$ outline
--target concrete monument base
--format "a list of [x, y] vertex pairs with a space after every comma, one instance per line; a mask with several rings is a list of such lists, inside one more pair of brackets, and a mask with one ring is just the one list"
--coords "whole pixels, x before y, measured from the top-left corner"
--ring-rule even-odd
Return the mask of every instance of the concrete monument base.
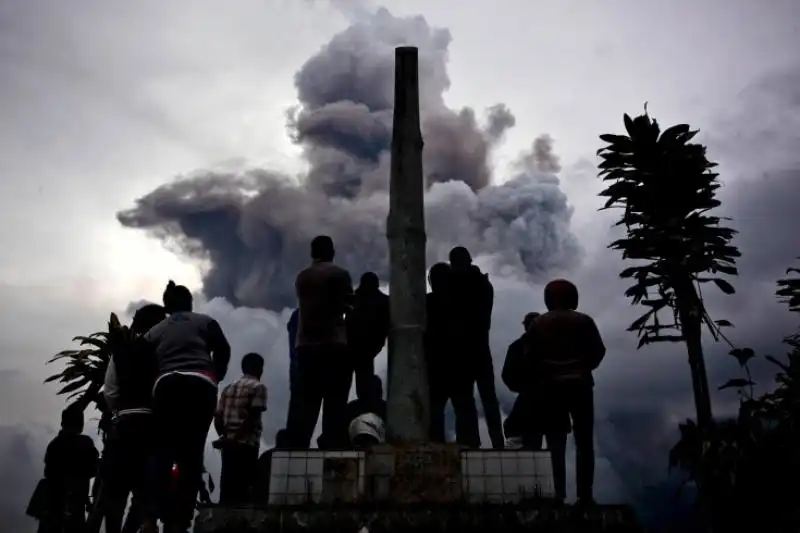
[[247, 508], [212, 507], [201, 511], [195, 522], [195, 533], [283, 533], [293, 531], [329, 531], [362, 533], [405, 531], [475, 531], [630, 532], [639, 531], [630, 509], [622, 506], [600, 506], [582, 510], [552, 502], [552, 477], [548, 453], [516, 450], [463, 450], [456, 445], [418, 444], [403, 446], [379, 446], [368, 452], [307, 450], [274, 452], [269, 499]]

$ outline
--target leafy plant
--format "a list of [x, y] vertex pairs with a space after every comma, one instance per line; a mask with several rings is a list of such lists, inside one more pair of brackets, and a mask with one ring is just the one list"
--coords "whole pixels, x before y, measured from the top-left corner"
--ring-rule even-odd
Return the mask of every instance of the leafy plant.
[[[670, 452], [670, 465], [687, 472], [687, 481], [696, 482], [701, 489], [699, 502], [710, 516], [711, 523], [719, 529], [755, 528], [761, 531], [795, 531], [800, 524], [796, 503], [800, 495], [800, 388], [800, 344], [796, 333], [783, 338], [790, 350], [784, 361], [768, 355], [764, 357], [776, 367], [775, 389], [759, 396], [754, 396], [754, 385], [749, 366], [755, 355], [752, 349], [745, 348], [731, 350], [730, 354], [736, 358], [744, 372], [744, 376], [728, 380], [720, 389], [735, 389], [741, 398], [737, 417], [704, 429], [698, 428], [691, 420], [680, 426], [681, 439]], [[799, 311], [797, 304], [800, 299], [800, 277], [779, 280], [777, 294], [793, 313]], [[799, 269], [788, 269], [787, 274], [800, 274]]]
[[[624, 293], [634, 303], [647, 307], [646, 312], [631, 324], [628, 330], [638, 332], [639, 347], [656, 342], [685, 342], [689, 356], [698, 423], [702, 428], [712, 423], [712, 413], [701, 340], [703, 324], [708, 327], [715, 339], [721, 336], [720, 327], [732, 326], [727, 320], [712, 321], [704, 307], [701, 288], [703, 284], [712, 283], [725, 294], [735, 293], [733, 286], [719, 275], [738, 275], [735, 262], [740, 253], [730, 242], [736, 232], [720, 224], [723, 218], [710, 215], [710, 211], [721, 204], [714, 196], [720, 185], [712, 169], [717, 165], [706, 158], [706, 147], [690, 142], [697, 132], [684, 124], [673, 126], [662, 132], [658, 123], [646, 113], [633, 119], [626, 114], [624, 120], [627, 135], [604, 134], [599, 138], [608, 144], [596, 152], [601, 159], [599, 177], [610, 184], [599, 195], [608, 198], [602, 210], [618, 208], [624, 211], [616, 226], [625, 225], [627, 237], [612, 242], [609, 247], [621, 251], [623, 258], [638, 263], [621, 271], [620, 277], [634, 282]], [[665, 310], [672, 311], [672, 322], [661, 322], [659, 313]]]

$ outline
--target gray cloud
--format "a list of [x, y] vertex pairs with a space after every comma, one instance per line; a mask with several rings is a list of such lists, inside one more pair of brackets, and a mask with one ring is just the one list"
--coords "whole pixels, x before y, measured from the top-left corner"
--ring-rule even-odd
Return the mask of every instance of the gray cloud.
[[560, 169], [552, 156], [552, 140], [545, 136], [535, 140], [530, 153], [521, 154], [512, 179], [496, 185], [489, 170], [492, 150], [515, 118], [502, 103], [488, 109], [486, 125], [481, 125], [472, 109], [453, 110], [444, 105], [443, 94], [450, 84], [446, 68], [450, 35], [448, 30], [430, 27], [423, 17], [399, 18], [382, 9], [362, 18], [334, 37], [301, 67], [295, 79], [300, 105], [289, 112], [289, 132], [302, 149], [310, 170], [299, 181], [261, 168], [234, 173], [204, 172], [167, 184], [138, 199], [134, 208], [118, 214], [122, 225], [148, 230], [189, 256], [206, 259], [209, 266], [203, 284], [207, 297], [221, 296], [238, 305], [258, 306], [278, 311], [294, 304], [292, 285], [294, 274], [308, 261], [308, 243], [315, 234], [328, 233], [336, 240], [340, 263], [357, 273], [370, 269], [385, 275], [388, 267], [385, 222], [388, 204], [388, 156], [392, 107], [394, 46], [411, 44], [419, 47], [423, 133], [425, 141], [424, 163], [428, 185], [427, 201], [430, 260], [441, 259], [449, 248], [459, 243], [491, 259], [495, 270], [524, 279], [542, 279], [551, 269], [576, 266], [581, 251], [569, 227], [572, 211], [554, 173]]

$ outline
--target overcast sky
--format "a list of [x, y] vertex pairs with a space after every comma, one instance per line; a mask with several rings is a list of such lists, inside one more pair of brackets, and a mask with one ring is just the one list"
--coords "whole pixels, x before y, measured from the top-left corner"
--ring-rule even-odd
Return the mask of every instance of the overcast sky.
[[[171, 252], [144, 233], [122, 227], [115, 215], [155, 188], [187, 172], [245, 163], [293, 174], [308, 166], [286, 132], [286, 109], [298, 102], [293, 75], [333, 37], [362, 15], [350, 2], [282, 0], [192, 1], [0, 0], [0, 296], [4, 313], [0, 325], [0, 463], [16, 480], [0, 489], [0, 523], [32, 527], [21, 511], [41, 470], [41, 450], [56, 427], [62, 402], [40, 381], [53, 370], [42, 364], [53, 352], [70, 347], [70, 337], [102, 329], [110, 311], [124, 311], [133, 300], [158, 299], [169, 277], [199, 289], [202, 279], [196, 263]], [[688, 367], [680, 349], [657, 347], [635, 352], [635, 339], [623, 330], [637, 314], [624, 298], [616, 275], [624, 266], [618, 254], [604, 250], [613, 216], [597, 213], [599, 184], [594, 171], [597, 134], [622, 130], [622, 113], [640, 114], [644, 104], [663, 125], [686, 121], [699, 129], [722, 173], [724, 210], [741, 234], [737, 240], [744, 257], [736, 297], [710, 297], [714, 315], [735, 322], [734, 340], [770, 351], [793, 324], [772, 297], [775, 280], [800, 252], [796, 228], [800, 158], [797, 154], [800, 120], [799, 2], [791, 0], [676, 0], [671, 2], [515, 0], [388, 0], [379, 4], [398, 17], [422, 14], [429, 25], [450, 30], [447, 106], [483, 109], [502, 101], [512, 110], [517, 121], [493, 155], [492, 164], [503, 169], [538, 136], [549, 133], [562, 166], [561, 186], [574, 210], [570, 227], [583, 248], [582, 261], [568, 271], [582, 289], [582, 308], [595, 316], [611, 350], [598, 376], [598, 491], [617, 501], [630, 497], [629, 469], [665, 472], [666, 457], [653, 456], [669, 447], [677, 421], [693, 414]], [[227, 328], [238, 357], [246, 350], [258, 350], [269, 357], [267, 382], [275, 399], [267, 416], [269, 432], [279, 427], [285, 415], [285, 313], [234, 311], [224, 301], [208, 306]], [[541, 308], [540, 286], [496, 277], [495, 358], [517, 334], [518, 320], [527, 310]], [[708, 348], [713, 385], [737, 370], [723, 356], [723, 347]], [[731, 396], [717, 397], [718, 411], [730, 408]]]

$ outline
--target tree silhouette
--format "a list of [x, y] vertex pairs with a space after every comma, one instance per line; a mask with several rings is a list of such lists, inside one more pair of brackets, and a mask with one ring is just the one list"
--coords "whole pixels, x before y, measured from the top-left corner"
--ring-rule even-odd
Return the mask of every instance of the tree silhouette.
[[[640, 339], [638, 347], [655, 342], [684, 342], [688, 351], [698, 423], [703, 428], [712, 423], [712, 413], [701, 340], [703, 324], [707, 325], [716, 339], [720, 327], [732, 325], [726, 321], [712, 322], [704, 307], [701, 286], [711, 281], [726, 294], [734, 294], [734, 287], [716, 274], [736, 275], [735, 258], [741, 254], [730, 242], [736, 231], [720, 225], [721, 217], [709, 215], [709, 211], [720, 205], [714, 194], [720, 185], [712, 169], [717, 165], [707, 160], [705, 146], [688, 142], [698, 133], [685, 124], [673, 126], [662, 132], [657, 122], [649, 117], [645, 106], [645, 113], [633, 119], [626, 114], [624, 120], [627, 135], [604, 134], [599, 138], [608, 144], [597, 152], [601, 159], [599, 177], [610, 184], [599, 195], [609, 198], [602, 209], [623, 208], [623, 214], [616, 226], [625, 225], [627, 236], [611, 243], [610, 248], [622, 251], [623, 259], [632, 260], [639, 264], [624, 269], [619, 277], [635, 281], [624, 293], [633, 303], [647, 307], [647, 311], [630, 325], [628, 331], [636, 331]], [[671, 310], [673, 320], [666, 324], [658, 321], [661, 310]]]
[[60, 395], [67, 395], [68, 400], [76, 398], [75, 403], [79, 405], [84, 409], [93, 403], [102, 414], [106, 411], [101, 391], [112, 352], [112, 344], [118, 334], [126, 334], [127, 327], [122, 327], [115, 313], [111, 313], [107, 331], [96, 332], [86, 336], [77, 336], [73, 338], [73, 342], [78, 342], [81, 348], [60, 351], [45, 364], [66, 360], [64, 368], [59, 373], [49, 376], [44, 383], [57, 382], [64, 385], [56, 394]]
[[[796, 503], [800, 497], [800, 370], [800, 338], [796, 332], [782, 339], [790, 349], [784, 361], [768, 355], [764, 357], [776, 367], [775, 389], [755, 397], [749, 365], [756, 354], [749, 348], [734, 349], [730, 352], [745, 372], [744, 376], [728, 380], [720, 389], [735, 388], [740, 396], [739, 416], [721, 422], [704, 431], [691, 421], [680, 425], [681, 437], [670, 453], [670, 466], [679, 468], [687, 474], [687, 480], [699, 484], [698, 501], [707, 518], [717, 531], [725, 531], [737, 529], [769, 532], [797, 531], [800, 526], [800, 517]], [[800, 312], [800, 269], [791, 267], [786, 273], [795, 275], [778, 281], [777, 296], [794, 312]]]

